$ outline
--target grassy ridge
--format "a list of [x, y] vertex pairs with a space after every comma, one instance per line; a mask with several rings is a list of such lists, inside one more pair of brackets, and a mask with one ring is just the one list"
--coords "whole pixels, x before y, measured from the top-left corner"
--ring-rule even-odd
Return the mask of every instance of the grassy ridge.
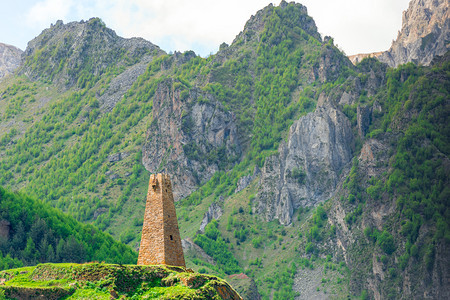
[[0, 278], [7, 280], [0, 288], [0, 299], [15, 297], [19, 298], [45, 295], [50, 299], [88, 299], [107, 299], [123, 297], [135, 299], [241, 299], [237, 293], [224, 281], [214, 276], [202, 275], [180, 267], [162, 266], [143, 266], [117, 265], [93, 263], [89, 264], [42, 264], [35, 267], [21, 268], [0, 272]]

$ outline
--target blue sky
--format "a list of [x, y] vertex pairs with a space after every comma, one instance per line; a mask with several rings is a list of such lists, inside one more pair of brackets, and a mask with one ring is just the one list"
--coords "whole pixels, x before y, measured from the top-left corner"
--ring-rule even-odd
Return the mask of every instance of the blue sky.
[[[24, 50], [28, 42], [53, 23], [60, 19], [65, 22], [86, 20], [92, 17], [99, 17], [121, 37], [142, 37], [161, 47], [165, 52], [191, 50], [203, 56], [216, 52], [222, 42], [231, 43], [234, 38], [242, 29], [248, 19], [258, 11], [273, 1], [261, 0], [0, 0], [0, 42], [13, 45]], [[387, 50], [401, 28], [402, 11], [407, 9], [409, 0], [299, 0], [308, 8], [308, 12], [314, 19], [321, 34], [332, 36], [339, 47], [347, 54], [366, 53]], [[278, 5], [280, 1], [275, 1], [273, 5]]]

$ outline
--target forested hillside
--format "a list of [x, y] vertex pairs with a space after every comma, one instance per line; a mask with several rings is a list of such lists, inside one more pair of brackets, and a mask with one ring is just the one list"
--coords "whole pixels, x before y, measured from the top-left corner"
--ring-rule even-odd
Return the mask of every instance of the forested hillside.
[[[434, 59], [429, 67], [409, 63], [393, 69], [375, 59], [366, 59], [354, 66], [328, 36], [322, 38], [304, 5], [283, 2], [278, 6], [270, 5], [253, 15], [231, 45], [222, 44], [218, 53], [203, 59], [192, 52], [166, 54], [156, 46], [141, 39], [121, 39], [99, 19], [65, 24], [58, 22], [31, 42], [16, 73], [0, 81], [0, 184], [12, 191], [20, 190], [41, 202], [46, 215], [27, 216], [30, 223], [22, 224], [12, 217], [1, 217], [10, 222], [11, 235], [2, 241], [3, 260], [12, 266], [56, 259], [67, 260], [61, 251], [68, 247], [83, 248], [83, 259], [128, 262], [136, 256], [129, 250], [121, 255], [103, 251], [103, 241], [95, 249], [81, 233], [68, 240], [69, 233], [52, 227], [50, 215], [65, 216], [47, 206], [52, 206], [72, 216], [78, 221], [92, 224], [134, 248], [139, 246], [149, 173], [166, 172], [172, 177], [181, 234], [188, 266], [198, 271], [226, 276], [245, 299], [371, 298], [449, 298], [449, 151], [449, 54]], [[21, 251], [16, 255], [10, 250], [21, 225], [23, 229]], [[34, 231], [48, 228], [52, 233], [45, 239]], [[5, 195], [35, 203], [26, 196], [13, 194], [5, 191]]]
[[116, 241], [109, 235], [102, 232], [90, 225], [83, 224], [44, 203], [40, 202], [20, 193], [11, 193], [0, 186], [0, 224], [1, 228], [0, 243], [0, 269], [6, 269], [20, 267], [24, 265], [33, 265], [44, 262], [78, 262], [101, 261], [119, 263], [135, 263], [137, 259], [136, 252], [124, 245]]

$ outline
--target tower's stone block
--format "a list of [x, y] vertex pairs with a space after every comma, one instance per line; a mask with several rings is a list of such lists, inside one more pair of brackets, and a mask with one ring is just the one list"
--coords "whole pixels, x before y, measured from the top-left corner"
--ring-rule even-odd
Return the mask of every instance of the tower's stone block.
[[173, 197], [171, 182], [169, 176], [165, 174], [152, 174], [150, 178], [141, 241], [138, 260], [138, 265], [143, 265], [164, 264], [185, 267], [185, 263], [179, 231]]

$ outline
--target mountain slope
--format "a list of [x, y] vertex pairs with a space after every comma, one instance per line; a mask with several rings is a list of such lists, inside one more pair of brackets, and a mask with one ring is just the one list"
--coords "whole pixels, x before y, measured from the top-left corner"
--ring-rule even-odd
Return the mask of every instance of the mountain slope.
[[84, 87], [87, 82], [95, 82], [103, 73], [117, 73], [129, 66], [149, 57], [163, 53], [158, 47], [145, 40], [139, 38], [125, 39], [117, 36], [114, 31], [106, 27], [100, 18], [91, 18], [91, 20], [64, 24], [60, 21], [45, 30], [37, 37], [29, 42], [24, 54], [24, 60], [19, 72], [33, 79], [48, 79], [59, 86], [68, 88], [73, 86]]
[[[355, 66], [334, 46], [331, 37], [322, 39], [303, 5], [283, 2], [278, 6], [269, 5], [255, 14], [231, 45], [223, 44], [217, 54], [202, 59], [190, 51], [168, 55], [160, 51], [137, 54], [131, 61], [120, 55], [122, 49], [110, 44], [118, 40], [97, 18], [86, 22], [56, 25], [37, 38], [20, 75], [10, 76], [0, 83], [0, 183], [14, 189], [22, 189], [31, 195], [65, 211], [82, 221], [93, 223], [134, 247], [138, 247], [149, 172], [170, 172], [178, 200], [177, 212], [188, 265], [200, 271], [230, 277], [243, 295], [257, 299], [307, 299], [313, 297], [368, 297], [372, 298], [446, 296], [448, 256], [448, 182], [448, 56], [434, 60], [431, 67], [418, 67], [411, 63], [394, 70], [374, 59], [367, 59]], [[54, 49], [89, 49], [86, 61], [70, 51], [53, 59]], [[63, 39], [71, 27], [89, 29], [83, 39]], [[90, 45], [101, 46], [103, 57], [99, 58]], [[80, 69], [71, 68], [73, 62], [80, 62]], [[49, 59], [37, 59], [42, 51]], [[60, 70], [52, 68], [58, 63], [62, 66]]]

